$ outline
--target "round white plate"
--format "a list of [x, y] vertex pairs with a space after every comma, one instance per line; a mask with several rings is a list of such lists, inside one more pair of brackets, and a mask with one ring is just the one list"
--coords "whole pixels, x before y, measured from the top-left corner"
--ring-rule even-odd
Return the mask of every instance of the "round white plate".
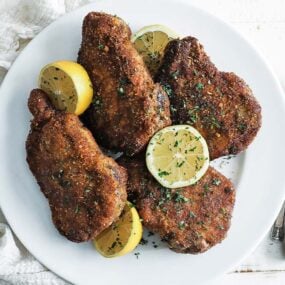
[[[2, 210], [16, 234], [31, 253], [50, 269], [71, 282], [78, 284], [135, 284], [201, 284], [228, 270], [239, 262], [253, 249], [272, 224], [284, 198], [285, 180], [283, 163], [285, 159], [284, 137], [285, 123], [284, 117], [285, 111], [281, 88], [269, 67], [251, 45], [229, 26], [216, 18], [192, 6], [174, 1], [146, 0], [142, 1], [124, 0], [105, 0], [90, 5], [65, 16], [48, 27], [34, 39], [16, 60], [2, 85], [0, 97], [0, 172], [1, 190], [0, 199]], [[263, 126], [254, 142], [246, 152], [235, 159], [216, 162], [215, 165], [232, 178], [237, 188], [237, 198], [232, 225], [227, 238], [220, 244], [203, 254], [197, 255], [187, 255], [174, 253], [161, 244], [156, 249], [152, 245], [152, 237], [148, 245], [140, 246], [137, 250], [140, 254], [138, 260], [133, 253], [121, 258], [106, 259], [97, 254], [90, 243], [78, 244], [70, 242], [59, 234], [51, 222], [49, 207], [26, 163], [25, 142], [29, 129], [30, 115], [27, 108], [27, 100], [31, 89], [37, 86], [37, 76], [42, 66], [52, 61], [62, 59], [76, 60], [81, 40], [81, 25], [84, 16], [91, 10], [102, 11], [120, 15], [135, 31], [143, 26], [157, 23], [166, 25], [181, 34], [195, 36], [203, 43], [208, 54], [220, 69], [235, 72], [247, 81], [263, 108]]]

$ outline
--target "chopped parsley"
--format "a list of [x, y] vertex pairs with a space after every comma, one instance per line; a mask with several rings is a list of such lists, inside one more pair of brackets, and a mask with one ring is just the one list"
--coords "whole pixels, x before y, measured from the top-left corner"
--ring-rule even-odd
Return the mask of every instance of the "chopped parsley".
[[159, 201], [158, 202], [158, 207], [161, 207], [162, 208], [166, 202], [170, 201], [172, 196], [171, 195], [171, 190], [167, 188], [161, 187], [159, 189], [161, 193], [161, 196]]
[[189, 217], [191, 218], [195, 218], [197, 216], [193, 213], [195, 212], [189, 211]]
[[94, 97], [92, 101], [92, 105], [93, 105], [95, 109], [98, 109], [102, 106], [102, 102], [101, 98], [97, 97]]
[[176, 192], [173, 197], [174, 202], [179, 203], [186, 203], [190, 200], [188, 198], [177, 192]]
[[133, 254], [137, 257], [135, 258], [138, 259], [140, 254], [140, 252], [136, 252]]
[[239, 151], [238, 150], [237, 146], [233, 145], [231, 146], [230, 146], [229, 151], [231, 154], [235, 154]]
[[178, 223], [178, 228], [181, 230], [185, 228], [185, 220], [184, 222], [183, 220]]
[[98, 49], [101, 50], [103, 50], [105, 46], [103, 44], [99, 43], [98, 45]]
[[162, 85], [163, 90], [164, 90], [169, 97], [172, 97], [173, 96], [173, 92], [171, 86], [168, 84], [166, 83]]
[[189, 149], [189, 152], [194, 152], [196, 150], [197, 146], [194, 147]]
[[64, 170], [61, 169], [58, 171], [59, 172], [54, 175], [58, 177], [56, 178], [60, 178], [59, 179], [63, 177], [64, 173]]
[[189, 110], [188, 111], [188, 116], [190, 123], [191, 124], [197, 123], [196, 122], [198, 119], [198, 112], [200, 109], [200, 107], [199, 106], [195, 106], [195, 107]]
[[154, 248], [157, 248], [158, 246], [155, 241], [152, 241], [152, 244]]
[[198, 74], [199, 76], [199, 72], [195, 69], [193, 69], [193, 74], [197, 76]]
[[120, 86], [124, 86], [130, 83], [131, 83], [131, 82], [128, 77], [123, 77], [125, 78], [122, 78], [119, 80]]
[[220, 213], [224, 215], [225, 217], [228, 213], [227, 210], [224, 208], [220, 208]]
[[204, 89], [204, 85], [203, 84], [199, 82], [199, 83], [196, 84], [196, 90], [198, 91], [202, 91]]
[[205, 191], [209, 191], [209, 185], [208, 184], [204, 184], [204, 186], [203, 187]]
[[218, 120], [214, 115], [208, 115], [210, 116], [205, 116], [203, 119], [203, 121], [207, 124], [208, 124], [211, 129], [215, 128], [219, 128], [217, 129], [221, 128], [220, 122]]
[[171, 77], [176, 80], [178, 77], [180, 72], [181, 71], [177, 70], [171, 73]]
[[143, 237], [140, 242], [141, 245], [147, 245], [148, 244], [148, 240], [144, 239]]
[[170, 172], [165, 171], [161, 171], [158, 173], [159, 177], [167, 176], [171, 174]]
[[220, 96], [224, 96], [224, 95], [218, 87], [217, 86], [216, 91]]
[[63, 188], [67, 188], [71, 187], [72, 183], [68, 180], [61, 180], [60, 178], [59, 183], [59, 185], [63, 187]]
[[203, 190], [203, 196], [206, 196], [207, 194], [212, 192], [211, 188], [210, 188], [209, 184], [204, 184], [203, 187], [204, 192]]
[[183, 161], [179, 163], [177, 162], [176, 166], [179, 168], [182, 167], [185, 162], [184, 159]]
[[213, 185], [218, 186], [221, 184], [221, 180], [217, 178], [213, 178], [212, 183]]
[[117, 90], [117, 94], [120, 96], [122, 96], [126, 93], [125, 92], [123, 87], [119, 87]]
[[127, 84], [131, 83], [129, 79], [130, 78], [125, 77], [120, 79], [119, 80], [119, 87], [117, 88], [117, 92], [118, 96], [122, 97], [123, 95], [124, 97], [125, 92], [125, 88], [124, 88]]
[[247, 127], [246, 123], [239, 123], [237, 126], [237, 128], [242, 134], [246, 131]]

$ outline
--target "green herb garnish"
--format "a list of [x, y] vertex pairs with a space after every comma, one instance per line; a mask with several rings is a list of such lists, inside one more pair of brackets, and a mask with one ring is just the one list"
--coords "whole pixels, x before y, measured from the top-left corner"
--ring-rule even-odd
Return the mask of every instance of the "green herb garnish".
[[240, 123], [237, 125], [237, 129], [242, 133], [244, 133], [245, 132], [247, 128], [247, 124], [245, 123]]
[[136, 252], [133, 254], [137, 257], [135, 258], [138, 259], [140, 254], [140, 252]]
[[192, 124], [196, 123], [196, 122], [198, 119], [198, 112], [200, 109], [200, 107], [199, 106], [195, 106], [195, 107], [189, 110], [188, 111], [188, 115], [190, 123]]
[[180, 72], [181, 71], [177, 70], [176, 71], [171, 73], [171, 77], [176, 80], [177, 79]]
[[117, 94], [120, 96], [122, 96], [126, 93], [125, 92], [123, 87], [119, 87], [117, 90]]
[[212, 184], [216, 186], [219, 186], [221, 184], [221, 180], [217, 179], [219, 178], [215, 178], [212, 180]]
[[181, 194], [176, 192], [173, 198], [174, 202], [179, 203], [186, 203], [190, 200], [189, 199]]
[[184, 222], [183, 220], [178, 223], [178, 228], [181, 230], [185, 228], [185, 220]]
[[99, 43], [98, 45], [98, 49], [101, 50], [103, 50], [105, 46], [103, 44]]
[[199, 82], [199, 83], [196, 84], [196, 90], [198, 91], [202, 91], [204, 89], [204, 85], [203, 84]]
[[177, 162], [176, 166], [179, 168], [182, 167], [185, 162], [186, 161], [183, 161], [179, 163]]
[[171, 86], [168, 84], [166, 83], [162, 85], [163, 90], [164, 90], [169, 97], [172, 97], [173, 93]]
[[170, 172], [165, 171], [161, 171], [157, 174], [161, 177], [163, 176], [167, 176], [170, 175]]

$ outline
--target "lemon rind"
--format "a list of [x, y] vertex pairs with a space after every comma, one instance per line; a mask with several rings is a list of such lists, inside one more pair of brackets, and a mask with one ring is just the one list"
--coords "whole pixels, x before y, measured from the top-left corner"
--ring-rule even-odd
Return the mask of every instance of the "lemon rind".
[[152, 24], [154, 25], [149, 25], [142, 28], [132, 35], [131, 40], [133, 42], [134, 42], [140, 37], [144, 34], [148, 32], [152, 32], [159, 31], [163, 32], [168, 35], [168, 37], [172, 38], [173, 39], [180, 38], [179, 34], [174, 31], [168, 27], [160, 24]]

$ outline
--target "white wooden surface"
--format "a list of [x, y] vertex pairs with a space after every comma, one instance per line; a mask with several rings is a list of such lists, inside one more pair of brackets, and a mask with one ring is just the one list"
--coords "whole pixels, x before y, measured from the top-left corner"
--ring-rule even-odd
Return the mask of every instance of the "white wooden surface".
[[[187, 0], [195, 5], [209, 11], [230, 23], [253, 43], [265, 56], [275, 71], [285, 89], [285, 0]], [[212, 284], [227, 285], [253, 285], [251, 284], [266, 285], [270, 284], [278, 285], [285, 284], [285, 248], [282, 243], [271, 241], [268, 233], [264, 240], [246, 260], [231, 272], [217, 280]], [[1, 215], [0, 211], [0, 220], [2, 220]], [[0, 76], [2, 71], [0, 69]]]

